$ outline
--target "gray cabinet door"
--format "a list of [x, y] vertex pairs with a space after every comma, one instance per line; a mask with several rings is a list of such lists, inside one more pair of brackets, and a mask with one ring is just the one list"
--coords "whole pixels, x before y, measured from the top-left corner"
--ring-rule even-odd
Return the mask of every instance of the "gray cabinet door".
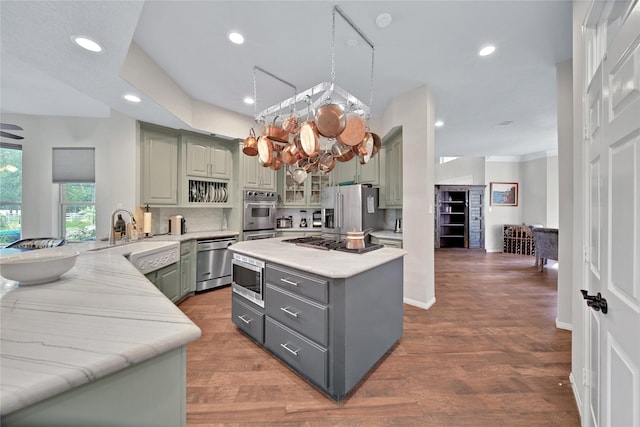
[[469, 248], [484, 248], [484, 207], [484, 190], [470, 190], [469, 193], [469, 241], [468, 239]]
[[248, 303], [242, 302], [240, 298], [233, 294], [232, 299], [232, 320], [234, 324], [248, 335], [261, 344], [264, 343], [264, 315], [258, 310], [251, 307]]
[[266, 317], [265, 328], [265, 346], [273, 353], [290, 366], [318, 385], [324, 388], [328, 386], [328, 351], [269, 317]]
[[326, 304], [328, 301], [328, 281], [321, 277], [315, 277], [310, 274], [302, 274], [298, 272], [289, 270], [273, 264], [267, 264], [266, 273], [266, 282], [280, 287], [304, 296], [306, 296]]
[[173, 302], [176, 302], [180, 296], [180, 278], [178, 264], [176, 263], [156, 271], [156, 276], [155, 285], [162, 291], [165, 296]]
[[328, 324], [329, 310], [327, 306], [322, 305], [283, 290], [273, 285], [267, 284], [266, 289], [265, 303], [267, 315], [275, 319], [298, 332], [308, 338], [324, 346], [328, 346]]

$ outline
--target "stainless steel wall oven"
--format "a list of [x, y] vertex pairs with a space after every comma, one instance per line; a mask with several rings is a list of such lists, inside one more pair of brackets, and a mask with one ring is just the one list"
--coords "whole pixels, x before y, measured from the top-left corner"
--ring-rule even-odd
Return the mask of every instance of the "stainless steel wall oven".
[[275, 237], [276, 219], [276, 197], [275, 193], [256, 190], [244, 190], [243, 195], [243, 240], [253, 240], [263, 238]]

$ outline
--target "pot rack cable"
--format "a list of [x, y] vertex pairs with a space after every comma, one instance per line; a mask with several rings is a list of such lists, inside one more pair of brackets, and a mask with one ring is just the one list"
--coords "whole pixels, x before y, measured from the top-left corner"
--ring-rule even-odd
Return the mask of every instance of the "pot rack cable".
[[[284, 84], [293, 88], [294, 92], [293, 100], [297, 98], [297, 90], [296, 86], [283, 79], [268, 71], [254, 64], [253, 71], [253, 86], [254, 108], [254, 114], [257, 122], [263, 121], [269, 115], [262, 115], [258, 116], [257, 111], [257, 84], [256, 71], [259, 71], [279, 81]], [[295, 104], [288, 104], [284, 107], [291, 105], [291, 111], [294, 111]], [[283, 109], [282, 108], [283, 103], [279, 103], [279, 110]]]
[[[369, 120], [373, 106], [374, 65], [375, 61], [375, 47], [373, 43], [337, 5], [334, 5], [332, 13], [332, 34], [331, 57], [331, 82], [322, 82], [310, 88], [298, 93], [294, 85], [272, 74], [257, 66], [254, 66], [254, 112], [256, 122], [262, 122], [267, 117], [276, 115], [280, 115], [283, 109], [289, 107], [291, 111], [295, 111], [295, 105], [300, 102], [308, 103], [311, 99], [311, 108], [315, 109], [330, 100], [333, 94], [339, 95], [346, 102], [348, 107], [353, 111], [361, 111], [362, 116]], [[340, 15], [344, 20], [368, 45], [371, 49], [370, 99], [368, 105], [364, 103], [356, 97], [335, 84], [335, 38], [336, 14]], [[296, 92], [293, 97], [288, 98], [257, 113], [256, 82], [255, 70], [260, 71], [293, 88]], [[314, 94], [318, 96], [314, 101], [312, 98]]]

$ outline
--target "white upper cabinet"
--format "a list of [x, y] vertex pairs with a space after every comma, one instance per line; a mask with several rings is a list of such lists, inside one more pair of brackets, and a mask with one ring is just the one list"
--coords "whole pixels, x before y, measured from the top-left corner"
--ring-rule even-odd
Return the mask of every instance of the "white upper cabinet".
[[142, 204], [169, 205], [176, 205], [178, 200], [178, 136], [154, 131], [142, 129], [141, 160], [141, 181], [142, 185], [141, 200]]
[[219, 143], [192, 136], [185, 136], [184, 140], [186, 143], [186, 175], [196, 177], [230, 180], [232, 175], [232, 154], [230, 150], [224, 147]]

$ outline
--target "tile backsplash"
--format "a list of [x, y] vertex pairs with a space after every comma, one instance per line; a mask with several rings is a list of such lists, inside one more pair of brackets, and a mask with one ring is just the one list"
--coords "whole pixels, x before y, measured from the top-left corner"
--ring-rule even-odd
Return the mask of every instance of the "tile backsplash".
[[168, 208], [150, 208], [152, 215], [152, 234], [163, 234], [168, 232], [169, 217], [173, 215], [182, 215], [186, 221], [186, 228], [187, 232], [197, 232], [204, 231], [223, 230], [228, 223], [227, 212], [221, 208]]
[[402, 209], [384, 209], [384, 215], [383, 213], [384, 223], [384, 229], [390, 230], [394, 230], [395, 226], [395, 222], [396, 218], [402, 218]]

